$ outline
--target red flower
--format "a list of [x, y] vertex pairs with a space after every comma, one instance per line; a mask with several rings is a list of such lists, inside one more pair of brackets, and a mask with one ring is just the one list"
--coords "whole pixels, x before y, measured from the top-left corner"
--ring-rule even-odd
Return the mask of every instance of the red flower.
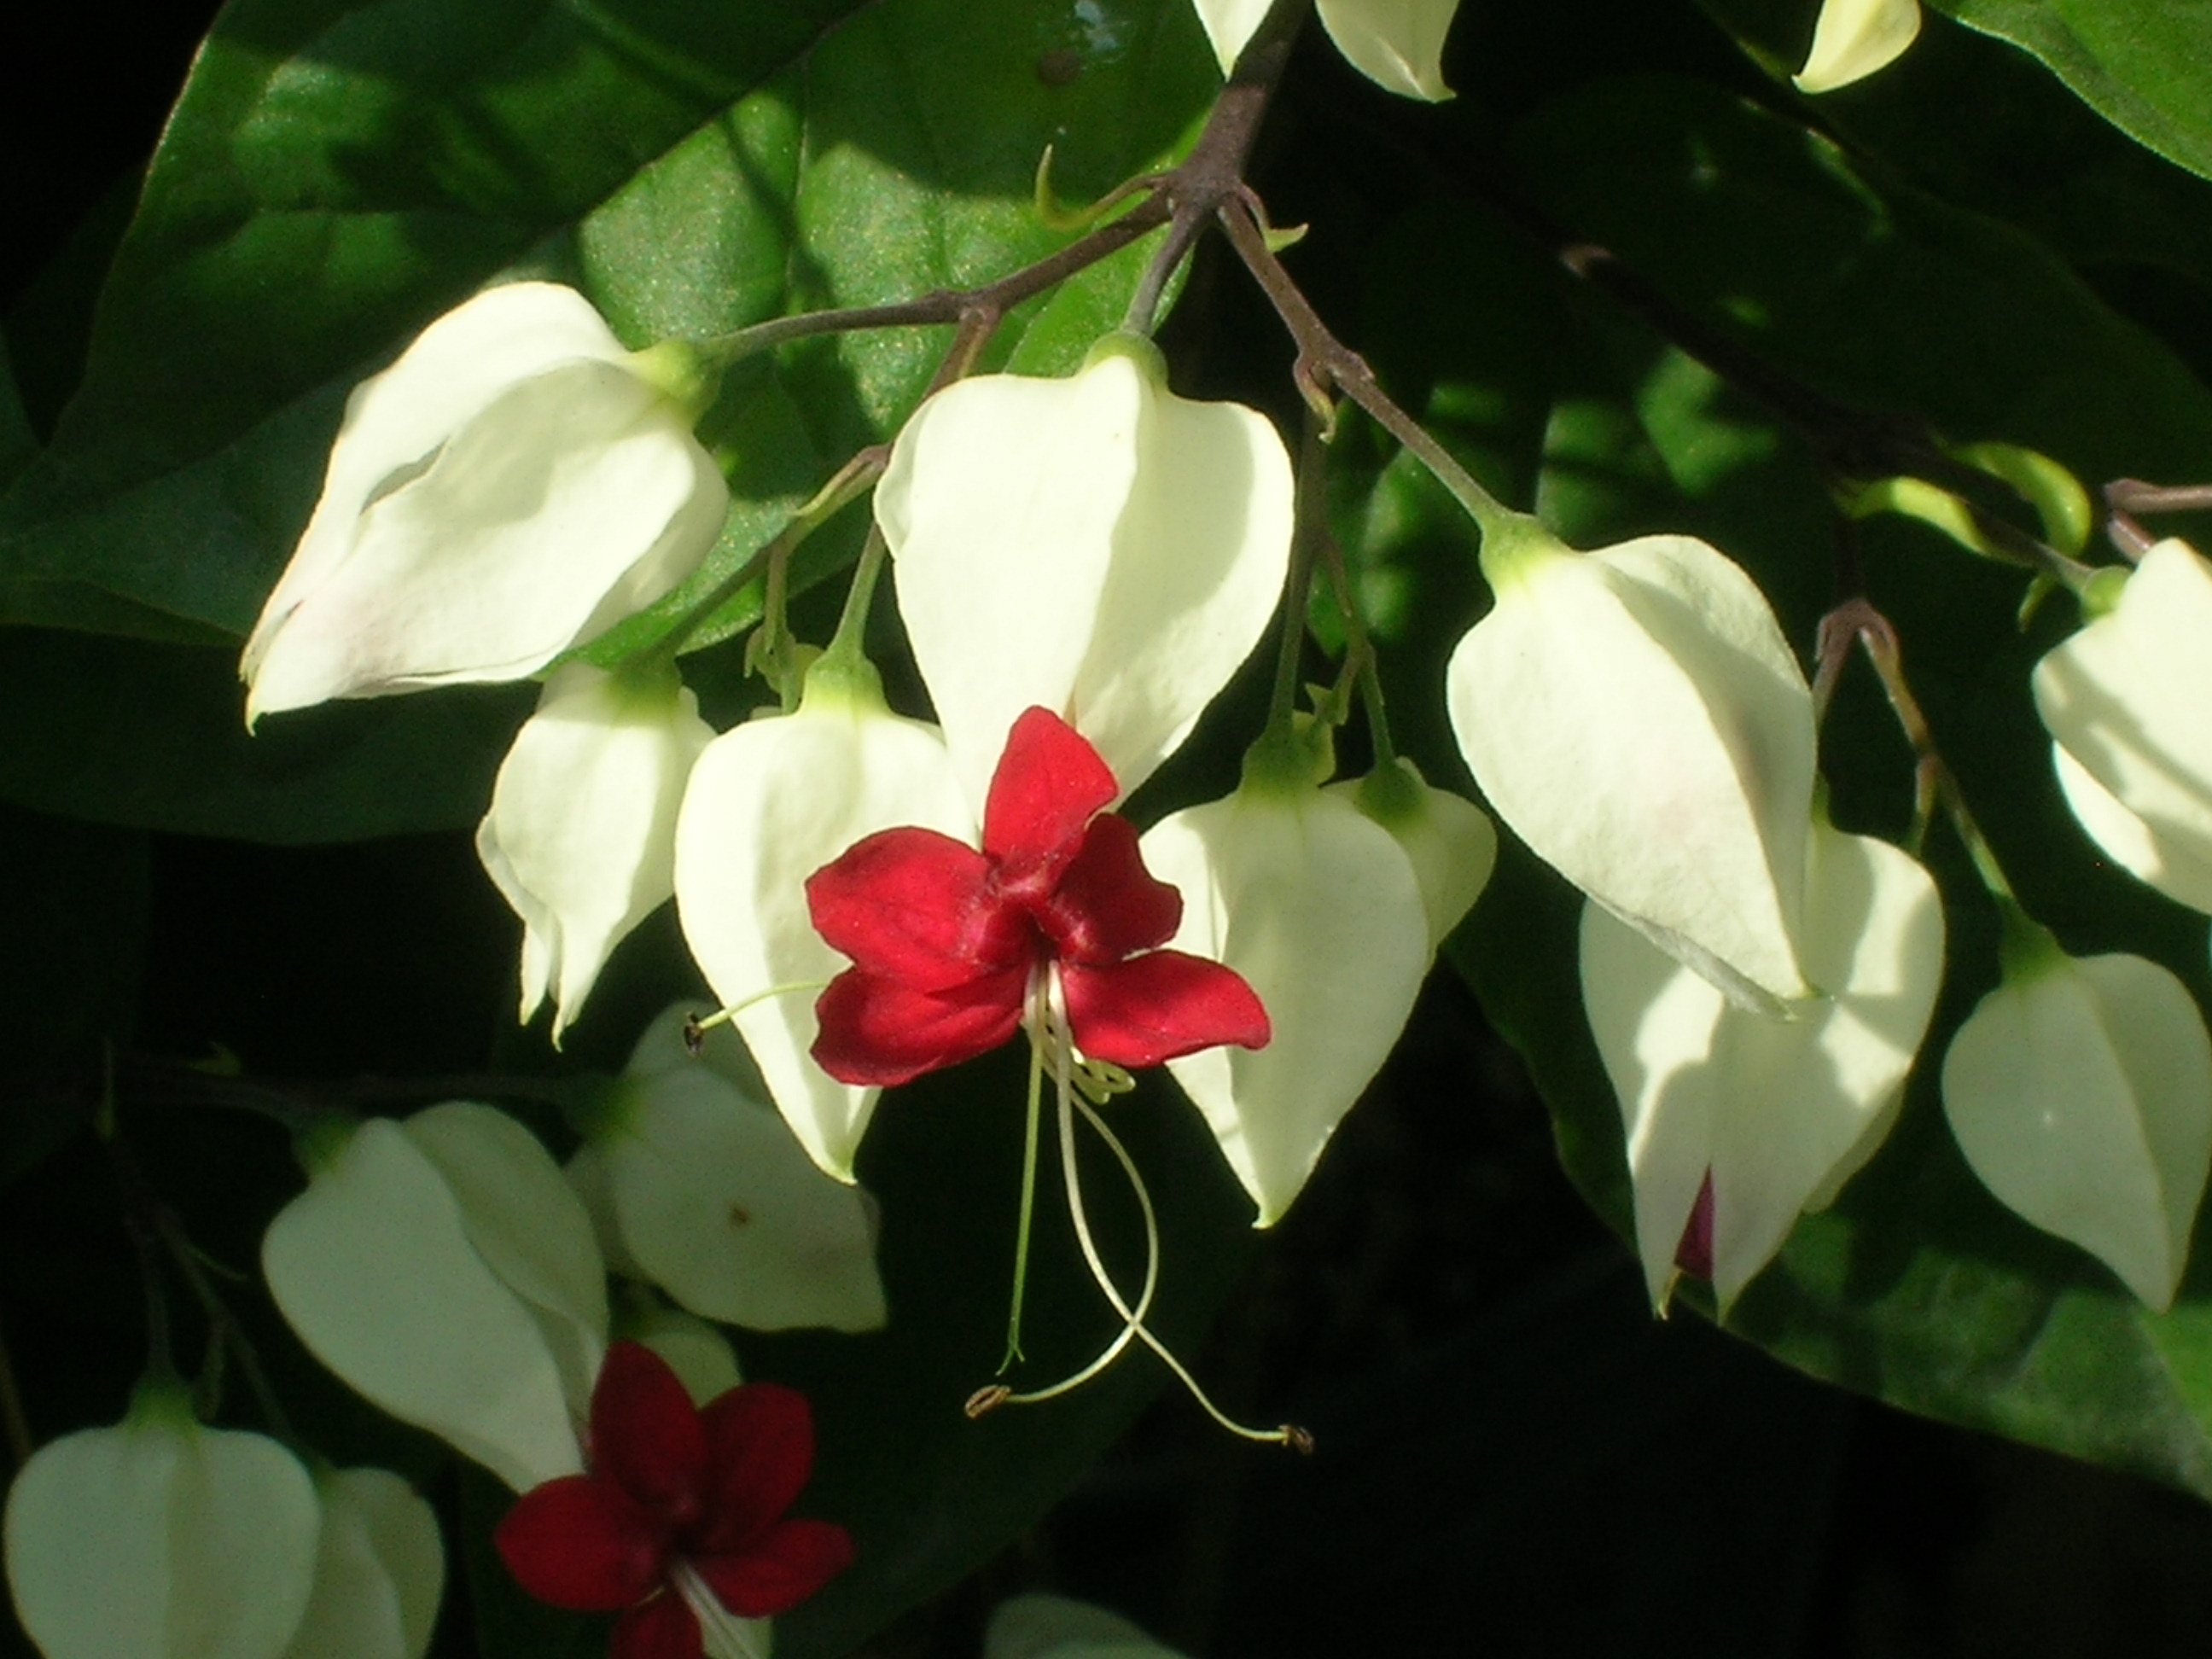
[[1069, 1037], [1084, 1055], [1127, 1067], [1146, 1066], [1222, 1043], [1261, 1048], [1270, 1036], [1267, 1013], [1251, 988], [1229, 968], [1163, 945], [1181, 921], [1182, 896], [1143, 868], [1133, 826], [1103, 810], [1118, 793], [1111, 771], [1087, 741], [1048, 709], [1030, 708], [1015, 722], [988, 793], [981, 850], [922, 827], [892, 828], [864, 838], [806, 882], [812, 922], [827, 943], [854, 961], [818, 999], [815, 1059], [834, 1077], [851, 1084], [891, 1085], [985, 1052], [1004, 1042], [1051, 996], [1063, 998]]
[[532, 1594], [561, 1608], [592, 1612], [626, 1610], [613, 1632], [612, 1659], [702, 1659], [702, 1622], [771, 1616], [801, 1602], [852, 1561], [852, 1542], [841, 1526], [782, 1516], [809, 1477], [814, 1452], [811, 1412], [804, 1395], [770, 1382], [732, 1388], [699, 1410], [665, 1361], [641, 1345], [623, 1340], [611, 1346], [592, 1398], [591, 1473], [550, 1480], [526, 1494], [495, 1528], [495, 1544], [516, 1579]]

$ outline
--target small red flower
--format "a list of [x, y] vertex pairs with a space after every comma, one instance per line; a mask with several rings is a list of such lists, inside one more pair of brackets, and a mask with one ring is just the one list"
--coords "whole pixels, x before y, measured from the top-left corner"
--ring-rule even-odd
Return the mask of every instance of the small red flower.
[[1015, 722], [988, 793], [981, 849], [919, 826], [886, 830], [864, 838], [805, 883], [812, 923], [829, 945], [854, 959], [818, 998], [815, 1058], [832, 1076], [850, 1084], [892, 1085], [989, 1050], [1012, 1036], [1048, 977], [1056, 974], [1071, 1040], [1085, 1055], [1127, 1067], [1146, 1066], [1224, 1042], [1260, 1048], [1270, 1036], [1267, 1015], [1250, 986], [1226, 966], [1163, 946], [1181, 921], [1182, 896], [1144, 869], [1133, 826], [1104, 810], [1118, 792], [1110, 769], [1086, 740], [1046, 708], [1030, 708]]
[[566, 1610], [624, 1613], [613, 1632], [611, 1659], [702, 1659], [702, 1619], [767, 1617], [784, 1612], [813, 1594], [854, 1558], [849, 1535], [835, 1523], [782, 1518], [811, 1474], [814, 1432], [805, 1397], [774, 1383], [741, 1384], [697, 1409], [669, 1366], [648, 1348], [627, 1340], [613, 1344], [592, 1395], [591, 1473], [547, 1481], [522, 1497], [495, 1530], [495, 1544], [516, 1579], [535, 1596]]

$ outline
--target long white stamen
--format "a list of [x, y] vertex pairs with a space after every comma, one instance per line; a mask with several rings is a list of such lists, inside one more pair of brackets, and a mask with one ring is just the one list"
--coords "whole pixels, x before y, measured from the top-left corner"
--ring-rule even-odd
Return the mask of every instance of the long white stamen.
[[[1055, 1076], [1058, 1128], [1063, 1171], [1072, 1219], [1083, 1255], [1101, 1291], [1124, 1321], [1124, 1328], [1103, 1358], [1109, 1362], [1133, 1335], [1158, 1355], [1209, 1416], [1230, 1432], [1256, 1442], [1286, 1444], [1303, 1450], [1310, 1449], [1310, 1437], [1291, 1425], [1267, 1431], [1240, 1425], [1220, 1411], [1170, 1349], [1144, 1323], [1157, 1278], [1158, 1241], [1155, 1212], [1133, 1160], [1087, 1102], [1079, 1101], [1073, 1085], [1073, 1052], [1061, 975], [1056, 962], [1046, 969], [1047, 1018]], [[1082, 1200], [1073, 1132], [1073, 1113], [1079, 1109], [1117, 1157], [1139, 1200], [1146, 1238], [1147, 1264], [1145, 1290], [1136, 1310], [1125, 1299], [1108, 1273], [1090, 1229]], [[989, 1403], [1018, 1403], [1029, 1397], [1002, 1394]], [[1095, 1375], [1099, 1361], [1079, 1376]]]

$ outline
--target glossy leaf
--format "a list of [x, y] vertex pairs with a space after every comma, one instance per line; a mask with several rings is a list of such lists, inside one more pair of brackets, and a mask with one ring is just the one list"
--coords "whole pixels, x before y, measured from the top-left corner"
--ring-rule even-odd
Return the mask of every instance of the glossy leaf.
[[[990, 280], [1063, 244], [1031, 209], [1031, 174], [1048, 141], [1065, 195], [1097, 195], [1187, 142], [1214, 89], [1200, 34], [1182, 0], [1146, 0], [1048, 18], [1012, 0], [982, 6], [939, 0], [674, 9], [634, 0], [580, 12], [545, 0], [501, 0], [456, 11], [432, 0], [247, 0], [229, 8], [200, 56], [104, 287], [82, 376], [48, 447], [0, 502], [0, 614], [74, 629], [214, 641], [244, 631], [303, 525], [345, 392], [438, 313], [497, 275], [546, 275], [579, 283], [632, 345], [672, 333], [711, 334], [797, 309], [884, 301]], [[729, 574], [852, 451], [884, 437], [915, 403], [948, 337], [945, 330], [902, 330], [804, 344], [734, 373], [701, 430], [732, 472], [738, 505], [702, 570], [624, 638], [640, 645]], [[1037, 373], [1066, 373], [1120, 313], [1147, 250], [1137, 246], [1014, 314], [990, 354]], [[132, 782], [125, 773], [82, 792], [73, 809], [129, 817]], [[351, 825], [294, 826], [291, 834], [374, 833], [370, 814]]]

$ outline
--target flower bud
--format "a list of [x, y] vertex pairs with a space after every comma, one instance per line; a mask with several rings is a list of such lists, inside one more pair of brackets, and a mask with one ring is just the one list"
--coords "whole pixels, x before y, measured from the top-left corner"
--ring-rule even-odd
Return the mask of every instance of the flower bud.
[[1983, 999], [1954, 1038], [1942, 1074], [1946, 1113], [1962, 1152], [1986, 1188], [2024, 1219], [2099, 1256], [2142, 1302], [2159, 1310], [2169, 1307], [2186, 1265], [2193, 1222], [2212, 1162], [2212, 1042], [2189, 990], [2165, 968], [2130, 954], [2070, 958], [2043, 931], [2021, 927], [2008, 947], [2004, 981]]
[[544, 1148], [519, 1122], [486, 1105], [456, 1102], [430, 1108], [403, 1122], [371, 1119], [333, 1143], [310, 1146], [310, 1185], [273, 1218], [263, 1242], [263, 1268], [274, 1299], [302, 1341], [337, 1375], [389, 1414], [436, 1434], [520, 1491], [582, 1467], [575, 1426], [583, 1420], [608, 1337], [605, 1275], [586, 1212]]
[[[1440, 101], [1454, 95], [1443, 82], [1440, 58], [1459, 0], [1320, 0], [1317, 8], [1324, 29], [1352, 68], [1389, 91], [1421, 100]], [[1268, 0], [1196, 0], [1199, 15], [1224, 75], [1232, 71], [1236, 60], [1268, 10]]]
[[1328, 785], [1323, 793], [1345, 797], [1393, 836], [1413, 865], [1427, 920], [1431, 949], [1437, 949], [1473, 906], [1495, 868], [1497, 833], [1486, 814], [1456, 793], [1427, 785], [1412, 761], [1402, 757], [1364, 779]]
[[20, 1471], [9, 1492], [4, 1520], [7, 1577], [24, 1631], [48, 1659], [278, 1659], [308, 1607], [320, 1521], [313, 1486], [297, 1457], [265, 1435], [201, 1427], [180, 1384], [143, 1387], [123, 1424], [69, 1434], [41, 1448]]
[[2179, 539], [2156, 544], [2119, 586], [2117, 602], [2038, 663], [2032, 681], [2038, 711], [2054, 739], [2054, 760], [2064, 795], [2080, 823], [2109, 857], [2166, 896], [2201, 911], [2212, 913], [2212, 722], [2204, 715], [2212, 701], [2212, 564]]
[[874, 507], [891, 552], [899, 609], [975, 821], [1014, 720], [1033, 705], [1060, 715], [1097, 749], [1127, 795], [1176, 748], [1265, 630], [1285, 581], [1293, 515], [1289, 459], [1271, 422], [1237, 404], [1188, 402], [1167, 390], [1164, 362], [1150, 342], [1119, 334], [1101, 342], [1081, 372], [1066, 380], [985, 374], [957, 381], [927, 400], [897, 437]]
[[1532, 519], [1487, 534], [1481, 557], [1498, 602], [1455, 647], [1447, 671], [1447, 699], [1453, 727], [1468, 765], [1491, 805], [1533, 850], [1591, 898], [1743, 1004], [1766, 1011], [1813, 995], [1796, 955], [1814, 776], [1814, 733], [1809, 690], [1762, 593], [1742, 570], [1704, 543], [1680, 536], [1651, 536], [1583, 555], [1570, 550]]
[[1431, 924], [1412, 863], [1395, 839], [1345, 797], [1297, 780], [1255, 779], [1249, 766], [1246, 781], [1230, 797], [1172, 814], [1140, 838], [1144, 862], [1156, 877], [1181, 890], [1184, 907], [1171, 946], [1222, 963], [1248, 981], [1267, 1012], [1273, 1036], [1264, 1048], [1213, 1048], [1169, 1061], [1169, 1069], [1204, 1115], [1231, 1165], [1259, 1207], [1255, 1225], [1271, 1225], [1288, 1209], [1340, 1121], [1379, 1069], [1408, 1017], [1431, 957]]
[[887, 1316], [873, 1257], [874, 1230], [867, 1196], [821, 1172], [764, 1097], [767, 1091], [736, 1033], [722, 1027], [707, 1031], [697, 1059], [687, 1053], [683, 1035], [689, 1009], [678, 1004], [649, 1026], [577, 1159], [600, 1163], [609, 1211], [625, 1257], [684, 1308], [708, 1318], [763, 1331], [816, 1326], [849, 1332], [878, 1328]]
[[1893, 846], [1814, 822], [1808, 847], [1803, 942], [1806, 967], [1830, 994], [1781, 1018], [1741, 1007], [1593, 902], [1585, 908], [1580, 939], [1584, 1003], [1601, 1055], [1622, 1109], [1634, 1194], [1638, 1245], [1655, 1308], [1665, 1309], [1679, 1252], [1705, 1184], [1711, 1182], [1709, 1272], [1722, 1312], [1781, 1248], [1800, 1212], [1823, 1207], [1886, 1136], [1942, 981], [1943, 925], [1939, 895], [1922, 866]]
[[311, 1591], [305, 1613], [284, 1654], [284, 1659], [422, 1659], [430, 1643], [444, 1583], [445, 1554], [434, 1512], [403, 1479], [383, 1469], [365, 1468], [321, 1473], [315, 1483], [323, 1513]]
[[1918, 0], [1823, 0], [1806, 64], [1792, 80], [1800, 91], [1815, 94], [1834, 90], [1876, 72], [1900, 56], [1916, 38], [1922, 21]]
[[814, 930], [805, 891], [805, 879], [869, 833], [913, 823], [969, 839], [977, 821], [962, 793], [938, 729], [891, 714], [875, 685], [826, 659], [811, 671], [797, 711], [745, 723], [712, 742], [696, 764], [678, 822], [675, 879], [679, 916], [692, 953], [716, 995], [729, 1007], [779, 1109], [806, 1152], [826, 1173], [849, 1182], [852, 1160], [879, 1091], [833, 1079], [813, 1059], [816, 995], [847, 963]]
[[556, 1004], [552, 1034], [556, 1045], [579, 1011], [615, 945], [674, 891], [674, 835], [678, 811], [691, 767], [714, 735], [672, 668], [648, 675], [611, 673], [579, 662], [556, 671], [499, 770], [489, 809], [477, 829], [477, 848], [486, 871], [526, 924], [521, 960], [520, 1018], [528, 1022], [550, 990]]
[[656, 359], [628, 354], [586, 300], [563, 286], [523, 282], [483, 292], [433, 323], [389, 368], [362, 384], [350, 398], [313, 515], [243, 650], [247, 719], [341, 697], [378, 696], [445, 684], [520, 679], [662, 596], [694, 568], [720, 533], [728, 494], [716, 465], [690, 434], [694, 410], [663, 388]]

